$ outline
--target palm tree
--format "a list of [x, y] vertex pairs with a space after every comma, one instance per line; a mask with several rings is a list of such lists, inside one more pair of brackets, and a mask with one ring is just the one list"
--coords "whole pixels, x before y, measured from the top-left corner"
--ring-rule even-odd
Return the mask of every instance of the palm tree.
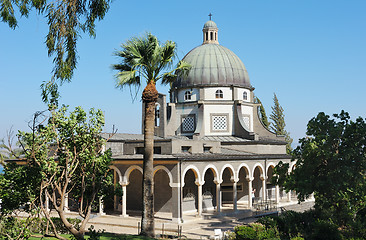
[[140, 38], [136, 37], [132, 38], [125, 43], [121, 45], [122, 50], [115, 52], [115, 55], [122, 58], [121, 64], [112, 65], [113, 69], [120, 71], [116, 75], [116, 87], [121, 88], [128, 86], [140, 86], [142, 79], [146, 80], [147, 85], [143, 91], [142, 98], [144, 105], [145, 116], [144, 121], [144, 151], [142, 191], [142, 216], [141, 235], [150, 237], [154, 237], [154, 207], [153, 184], [153, 155], [154, 135], [155, 107], [158, 97], [158, 92], [156, 89], [156, 82], [160, 80], [164, 84], [172, 83], [176, 78], [178, 74], [187, 73], [190, 67], [187, 63], [180, 61], [177, 67], [168, 72], [162, 72], [172, 67], [173, 61], [176, 55], [176, 44], [171, 41], [167, 41], [163, 46], [153, 34], [149, 33]]

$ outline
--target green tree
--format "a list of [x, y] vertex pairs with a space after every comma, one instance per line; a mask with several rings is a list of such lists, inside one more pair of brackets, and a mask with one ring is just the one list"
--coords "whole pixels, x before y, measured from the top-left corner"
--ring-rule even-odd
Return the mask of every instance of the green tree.
[[275, 105], [271, 107], [272, 111], [270, 118], [272, 120], [272, 124], [270, 126], [271, 130], [277, 134], [275, 135], [281, 135], [285, 136], [285, 141], [287, 142], [286, 149], [287, 153], [291, 155], [292, 149], [291, 145], [293, 141], [294, 140], [290, 137], [290, 133], [285, 130], [285, 126], [286, 126], [284, 117], [285, 117], [283, 108], [282, 107], [279, 103], [278, 99], [275, 93], [274, 94], [273, 100]]
[[143, 171], [143, 198], [141, 235], [152, 237], [155, 235], [154, 230], [154, 207], [153, 184], [153, 155], [154, 135], [155, 107], [158, 97], [158, 92], [156, 89], [156, 82], [161, 80], [163, 84], [168, 84], [172, 82], [176, 79], [177, 75], [185, 72], [189, 69], [189, 65], [183, 62], [179, 62], [177, 67], [168, 72], [162, 72], [172, 67], [173, 61], [176, 55], [176, 45], [173, 41], [168, 41], [161, 45], [156, 36], [149, 33], [145, 36], [140, 38], [136, 37], [132, 38], [125, 43], [121, 45], [122, 50], [115, 52], [115, 55], [122, 58], [121, 63], [113, 65], [113, 69], [118, 70], [116, 77], [116, 87], [121, 88], [128, 86], [140, 86], [142, 83], [142, 78], [146, 80], [146, 86], [142, 94], [142, 99], [144, 106], [144, 148]]
[[[6, 165], [4, 174], [1, 179], [1, 183], [7, 191], [0, 191], [0, 198], [4, 199], [7, 212], [10, 213], [24, 203], [30, 201], [40, 208], [53, 229], [56, 237], [62, 239], [64, 238], [57, 234], [55, 225], [46, 206], [47, 198], [65, 226], [77, 239], [84, 239], [85, 229], [91, 214], [92, 206], [98, 198], [102, 196], [103, 189], [109, 189], [114, 185], [108, 173], [112, 159], [110, 150], [104, 152], [103, 148], [106, 140], [100, 136], [104, 122], [103, 111], [91, 109], [88, 115], [80, 106], [68, 114], [66, 106], [59, 109], [52, 109], [47, 117], [43, 111], [36, 114], [31, 127], [31, 132], [19, 132], [18, 135], [20, 144], [23, 148], [24, 154], [21, 159], [28, 163], [23, 166]], [[65, 200], [67, 196], [79, 200], [78, 212], [82, 220], [77, 228], [66, 218]], [[9, 194], [17, 197], [12, 199]]]
[[[31, 234], [28, 227], [38, 218], [40, 211], [36, 206], [38, 198], [37, 190], [40, 182], [41, 177], [37, 168], [30, 167], [25, 165], [21, 166], [13, 163], [9, 163], [4, 166], [3, 174], [0, 174], [0, 197], [1, 201], [0, 212], [0, 239], [28, 239]], [[25, 212], [26, 214], [27, 218], [18, 219], [17, 216]]]
[[260, 105], [259, 109], [260, 117], [261, 121], [266, 128], [269, 129], [270, 125], [270, 121], [269, 123], [265, 110], [265, 109], [262, 103], [258, 97], [255, 97], [255, 103], [259, 103]]
[[42, 96], [44, 101], [56, 102], [55, 97], [57, 97], [57, 85], [56, 80], [62, 83], [66, 81], [70, 82], [77, 64], [77, 49], [76, 51], [77, 42], [82, 33], [88, 33], [91, 37], [95, 37], [95, 21], [103, 19], [109, 8], [110, 0], [88, 0], [84, 1], [70, 0], [47, 1], [41, 0], [0, 0], [0, 20], [6, 23], [13, 29], [17, 28], [17, 10], [20, 16], [28, 17], [30, 11], [35, 10], [40, 15], [46, 17], [49, 28], [45, 43], [47, 47], [49, 56], [54, 56], [53, 60], [54, 64], [53, 71], [53, 76], [50, 82], [42, 84], [43, 91]]
[[[365, 222], [366, 200], [366, 122], [360, 117], [352, 122], [348, 113], [343, 111], [339, 114], [334, 114], [334, 119], [322, 112], [309, 121], [306, 132], [307, 136], [299, 140], [300, 145], [294, 151], [294, 159], [296, 159], [296, 168], [290, 173], [287, 172], [288, 164], [281, 164], [277, 166], [275, 170], [277, 174], [276, 181], [288, 190], [295, 190], [300, 201], [302, 201], [313, 193], [315, 198], [315, 206], [325, 217], [330, 219], [344, 230], [346, 226], [352, 226], [357, 228], [354, 232], [359, 232], [366, 227]], [[363, 230], [365, 235], [362, 237], [366, 237], [366, 232]]]

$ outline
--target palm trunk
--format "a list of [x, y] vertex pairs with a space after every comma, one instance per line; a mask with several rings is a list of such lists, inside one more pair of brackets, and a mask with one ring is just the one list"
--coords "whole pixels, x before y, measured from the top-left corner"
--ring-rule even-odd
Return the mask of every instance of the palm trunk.
[[142, 214], [141, 235], [151, 237], [155, 237], [154, 226], [154, 199], [153, 164], [153, 159], [154, 137], [155, 113], [155, 105], [157, 101], [158, 95], [154, 82], [150, 81], [147, 85], [142, 94], [142, 98], [144, 103], [145, 118], [144, 119], [144, 153], [143, 170], [142, 193]]

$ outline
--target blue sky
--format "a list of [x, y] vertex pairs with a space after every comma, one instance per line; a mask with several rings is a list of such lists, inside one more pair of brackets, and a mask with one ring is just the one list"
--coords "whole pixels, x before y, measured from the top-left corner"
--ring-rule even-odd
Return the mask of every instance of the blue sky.
[[[131, 37], [140, 35], [148, 31], [158, 36], [161, 41], [172, 40], [178, 44], [178, 57], [182, 59], [188, 51], [202, 43], [202, 28], [210, 12], [219, 29], [219, 42], [237, 54], [246, 66], [256, 95], [261, 99], [269, 116], [274, 91], [285, 111], [287, 128], [294, 140], [295, 147], [299, 138], [304, 137], [307, 122], [319, 112], [323, 111], [329, 114], [338, 113], [343, 109], [349, 112], [353, 118], [357, 116], [365, 117], [366, 104], [366, 1], [326, 0], [232, 1], [127, 1], [115, 0], [104, 20], [96, 24], [96, 38], [92, 39], [84, 34], [78, 44], [79, 63], [72, 82], [64, 84], [61, 88], [61, 102], [73, 108], [80, 105], [85, 109], [93, 107], [103, 109], [106, 117], [106, 131], [111, 131], [113, 123], [119, 132], [140, 133], [141, 123], [141, 105], [140, 98], [133, 102], [128, 88], [123, 91], [114, 88], [114, 73], [109, 66], [119, 60], [112, 54], [121, 44]], [[33, 13], [27, 18], [21, 18], [17, 30], [11, 30], [5, 23], [0, 23], [0, 98], [1, 106], [0, 129], [0, 138], [5, 137], [8, 129], [13, 126], [14, 130], [27, 130], [27, 123], [35, 111], [47, 109], [40, 97], [40, 84], [50, 79], [52, 67], [52, 59], [48, 57], [44, 42], [47, 31], [46, 19]], [[168, 87], [158, 86], [159, 91], [168, 94]]]

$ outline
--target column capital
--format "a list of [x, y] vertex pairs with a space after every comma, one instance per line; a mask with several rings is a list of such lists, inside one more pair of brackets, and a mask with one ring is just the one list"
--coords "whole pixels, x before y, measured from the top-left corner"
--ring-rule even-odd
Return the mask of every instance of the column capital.
[[239, 178], [233, 178], [235, 179], [231, 179], [232, 184], [233, 183], [235, 183], [239, 182]]
[[124, 187], [128, 185], [130, 183], [127, 181], [128, 182], [124, 181], [120, 181], [119, 184]]
[[263, 182], [264, 181], [268, 179], [268, 176], [260, 176], [260, 178]]
[[195, 183], [197, 186], [201, 186], [205, 184], [205, 181], [199, 182], [200, 181], [195, 181]]
[[214, 180], [214, 183], [217, 185], [221, 184], [223, 181], [221, 180]]
[[248, 177], [245, 179], [249, 182], [253, 181], [254, 179], [254, 177]]

